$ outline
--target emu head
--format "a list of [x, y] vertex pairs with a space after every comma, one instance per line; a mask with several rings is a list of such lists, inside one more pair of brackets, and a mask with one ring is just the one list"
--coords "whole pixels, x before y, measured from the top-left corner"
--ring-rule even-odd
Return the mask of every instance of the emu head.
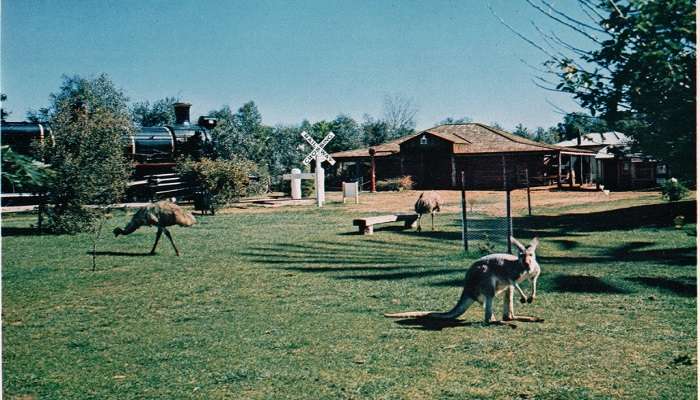
[[521, 263], [528, 269], [529, 273], [532, 278], [536, 278], [540, 274], [540, 269], [539, 265], [537, 261], [535, 252], [539, 242], [538, 238], [536, 237], [530, 242], [529, 246], [526, 247], [514, 238], [512, 236], [510, 239], [513, 244], [518, 248], [519, 252], [518, 257]]

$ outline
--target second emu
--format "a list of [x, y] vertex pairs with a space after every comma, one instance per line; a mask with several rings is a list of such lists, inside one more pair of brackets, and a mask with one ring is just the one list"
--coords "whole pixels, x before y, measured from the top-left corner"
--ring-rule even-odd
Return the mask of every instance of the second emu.
[[432, 191], [430, 192], [425, 192], [421, 194], [416, 202], [414, 207], [415, 211], [418, 215], [418, 224], [417, 231], [419, 232], [422, 230], [421, 225], [421, 221], [422, 215], [430, 213], [431, 217], [431, 227], [434, 231], [434, 213], [440, 211], [440, 207], [442, 200], [436, 192]]

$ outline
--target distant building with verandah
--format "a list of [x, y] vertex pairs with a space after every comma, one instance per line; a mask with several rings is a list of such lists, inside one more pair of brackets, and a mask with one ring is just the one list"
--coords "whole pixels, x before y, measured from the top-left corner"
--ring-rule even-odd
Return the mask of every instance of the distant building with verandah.
[[[563, 182], [566, 171], [559, 167], [568, 158], [575, 157], [585, 160], [582, 165], [591, 165], [595, 153], [589, 150], [564, 147], [536, 142], [480, 123], [440, 125], [372, 147], [339, 152], [330, 155], [338, 162], [335, 174], [349, 179], [370, 180], [373, 161], [375, 166], [374, 170], [377, 180], [410, 175], [419, 189], [459, 189], [461, 170], [465, 173], [466, 188], [501, 190], [506, 186], [510, 188], [523, 187], [527, 176], [532, 186], [545, 185]], [[584, 172], [590, 173], [590, 166]], [[504, 183], [504, 167], [506, 179]]]

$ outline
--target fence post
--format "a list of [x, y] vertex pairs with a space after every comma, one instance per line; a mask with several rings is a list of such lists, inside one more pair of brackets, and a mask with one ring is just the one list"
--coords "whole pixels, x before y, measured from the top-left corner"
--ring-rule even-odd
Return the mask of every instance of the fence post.
[[530, 185], [529, 181], [529, 177], [528, 168], [526, 168], [525, 171], [526, 179], [527, 193], [528, 213], [529, 216], [532, 216], [531, 205]]
[[510, 239], [512, 235], [513, 231], [512, 225], [511, 204], [511, 192], [509, 188], [506, 192], [506, 209], [507, 217], [506, 215], [507, 229], [507, 245], [508, 253], [512, 255], [512, 245]]
[[464, 171], [461, 171], [461, 194], [462, 216], [462, 237], [464, 249], [465, 252], [468, 252], [467, 222], [466, 207], [465, 182]]
[[510, 237], [512, 236], [511, 211], [510, 198], [510, 188], [507, 179], [507, 175], [506, 162], [505, 155], [502, 155], [501, 158], [502, 164], [502, 168], [503, 188], [506, 193], [506, 213], [507, 235], [506, 241], [507, 243], [507, 252], [512, 255], [512, 245], [510, 241]]

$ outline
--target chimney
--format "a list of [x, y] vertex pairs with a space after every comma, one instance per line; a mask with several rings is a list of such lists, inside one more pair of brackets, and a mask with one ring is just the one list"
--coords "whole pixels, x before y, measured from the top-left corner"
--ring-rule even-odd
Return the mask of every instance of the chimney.
[[191, 103], [179, 102], [173, 104], [174, 109], [175, 113], [175, 120], [176, 118], [175, 125], [181, 125], [190, 126], [190, 111]]

